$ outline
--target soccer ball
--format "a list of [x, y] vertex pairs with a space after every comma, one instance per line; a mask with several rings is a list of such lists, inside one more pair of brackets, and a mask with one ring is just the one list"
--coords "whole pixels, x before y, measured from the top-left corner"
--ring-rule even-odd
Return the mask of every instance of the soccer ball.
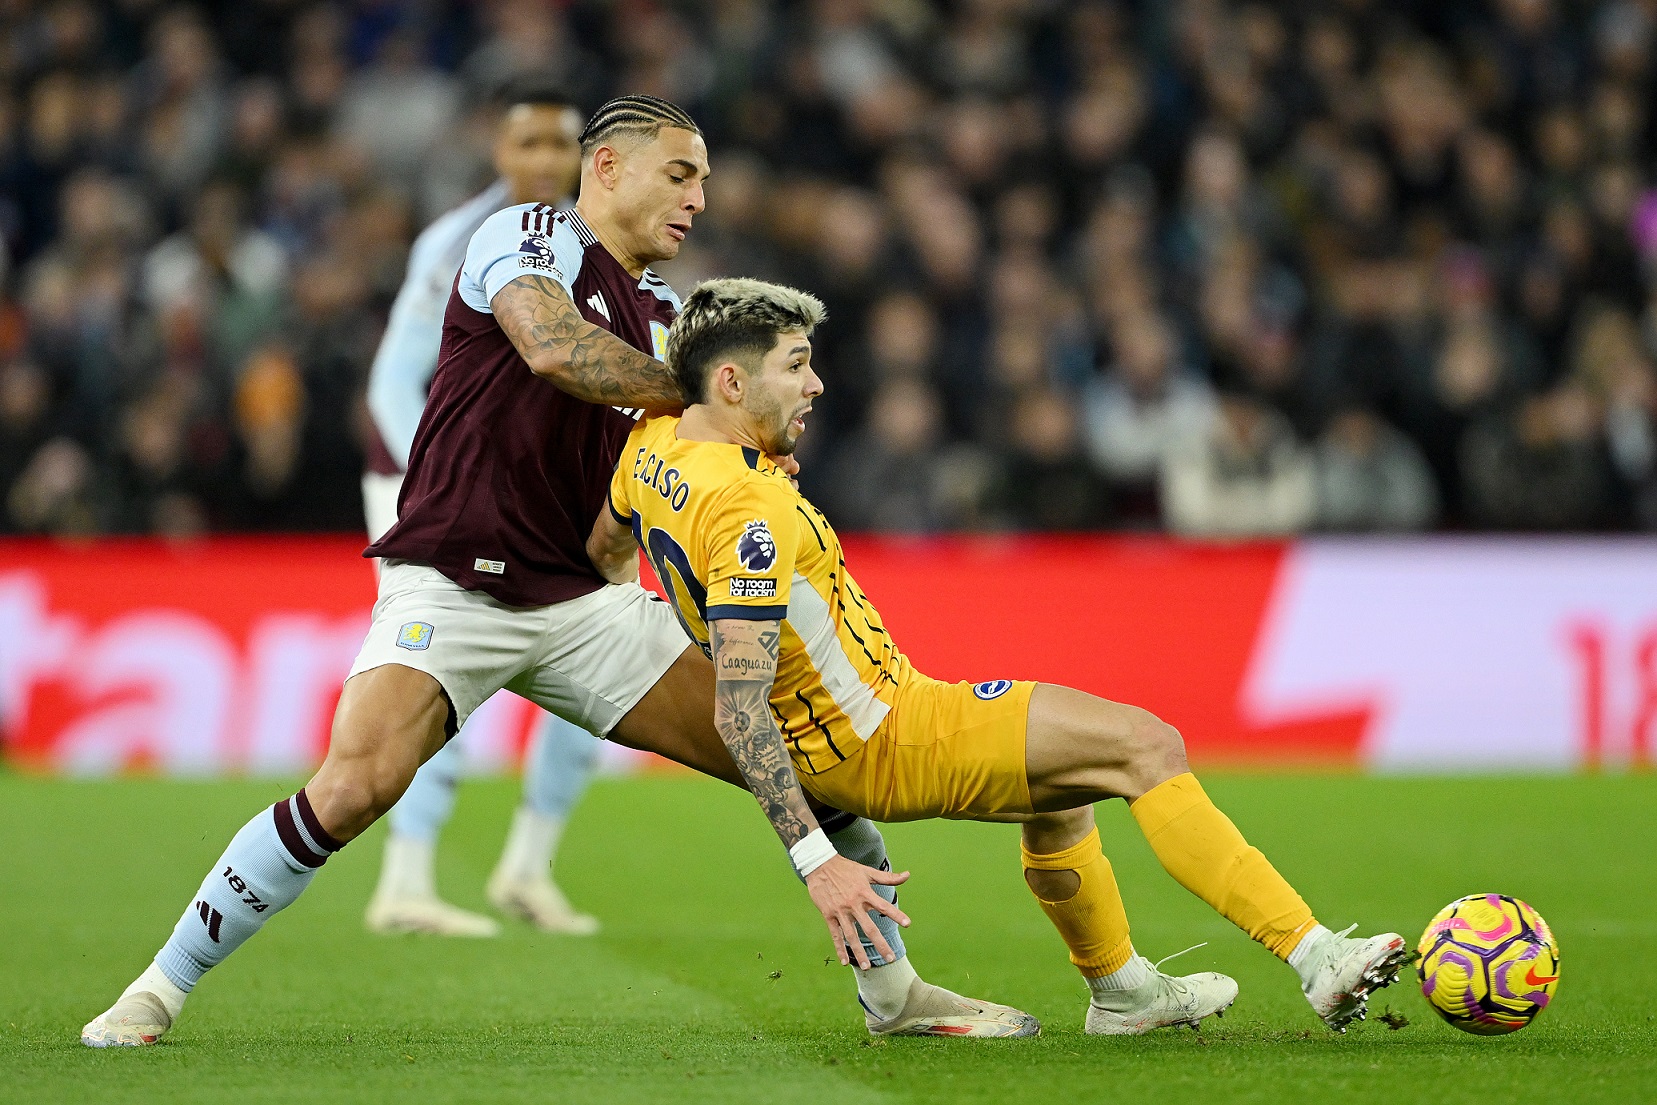
[[1506, 895], [1482, 894], [1457, 899], [1439, 912], [1428, 926], [1419, 943], [1418, 971], [1424, 996], [1439, 1015], [1454, 1027], [1473, 1034], [1494, 1035], [1514, 1032], [1528, 1025], [1550, 1002], [1559, 980], [1559, 949], [1546, 922], [1530, 905]]

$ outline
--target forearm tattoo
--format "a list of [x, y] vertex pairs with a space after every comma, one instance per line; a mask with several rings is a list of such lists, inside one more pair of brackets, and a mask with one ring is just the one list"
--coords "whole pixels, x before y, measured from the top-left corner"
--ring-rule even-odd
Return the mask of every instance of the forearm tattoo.
[[767, 702], [775, 679], [779, 647], [779, 629], [776, 623], [720, 619], [709, 624], [716, 675], [715, 726], [752, 792], [785, 845], [791, 847], [817, 827]]
[[528, 275], [515, 278], [490, 301], [497, 322], [532, 369], [574, 397], [593, 403], [653, 410], [677, 410], [683, 406], [682, 393], [665, 365], [583, 318], [562, 285], [547, 277]]

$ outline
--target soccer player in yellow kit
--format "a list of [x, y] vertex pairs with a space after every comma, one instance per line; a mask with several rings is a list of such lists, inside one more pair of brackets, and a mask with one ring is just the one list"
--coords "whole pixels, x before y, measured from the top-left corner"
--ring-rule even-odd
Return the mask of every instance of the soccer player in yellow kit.
[[636, 541], [654, 566], [684, 629], [713, 659], [716, 670], [716, 726], [840, 944], [866, 926], [851, 875], [837, 863], [802, 793], [881, 822], [937, 817], [1022, 822], [1024, 877], [1089, 984], [1088, 1033], [1138, 1034], [1219, 1014], [1236, 999], [1236, 983], [1214, 972], [1169, 977], [1134, 952], [1122, 900], [1094, 825], [1093, 802], [1123, 797], [1163, 866], [1183, 885], [1294, 968], [1316, 1013], [1336, 1031], [1364, 1016], [1369, 992], [1393, 981], [1408, 958], [1397, 933], [1357, 939], [1322, 927], [1297, 892], [1212, 803], [1187, 767], [1180, 733], [1146, 711], [1050, 684], [1008, 681], [948, 684], [924, 676], [907, 661], [850, 575], [833, 529], [769, 457], [790, 454], [822, 384], [810, 365], [810, 334], [824, 314], [815, 297], [777, 285], [734, 279], [705, 282], [687, 299], [668, 336], [667, 361], [689, 403], [682, 415], [646, 418], [631, 432], [612, 482], [610, 516], [601, 515], [587, 548], [599, 570], [618, 582], [637, 573]]

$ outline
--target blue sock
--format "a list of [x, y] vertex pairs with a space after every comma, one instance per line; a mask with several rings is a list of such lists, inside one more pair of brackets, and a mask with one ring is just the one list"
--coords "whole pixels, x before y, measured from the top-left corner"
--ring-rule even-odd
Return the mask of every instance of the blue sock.
[[526, 759], [523, 790], [523, 805], [543, 816], [565, 821], [584, 792], [597, 766], [600, 748], [599, 740], [577, 725], [546, 712], [537, 727]]
[[[889, 872], [891, 868], [882, 834], [874, 823], [864, 818], [856, 818], [845, 828], [828, 834], [830, 841], [841, 856], [858, 863]], [[871, 917], [894, 953], [894, 962], [906, 956], [900, 925], [882, 914], [871, 912]], [[897, 899], [897, 887], [880, 885], [875, 887], [877, 893], [888, 902], [895, 903]], [[865, 937], [861, 941], [872, 965], [879, 966], [885, 962]]]
[[296, 900], [331, 853], [343, 846], [323, 830], [303, 789], [257, 815], [238, 832], [217, 862], [154, 962], [179, 989], [189, 992], [207, 970], [221, 962], [263, 926], [270, 917]]
[[465, 770], [464, 756], [457, 737], [451, 739], [417, 771], [408, 789], [387, 815], [391, 832], [397, 836], [434, 844], [442, 829], [452, 815], [456, 800], [456, 787]]

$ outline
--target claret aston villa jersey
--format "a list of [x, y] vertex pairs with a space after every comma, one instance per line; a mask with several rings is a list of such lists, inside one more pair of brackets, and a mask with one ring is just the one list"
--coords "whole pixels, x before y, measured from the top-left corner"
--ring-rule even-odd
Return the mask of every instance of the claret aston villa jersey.
[[514, 606], [544, 605], [576, 598], [605, 585], [587, 558], [584, 544], [605, 501], [610, 478], [636, 413], [578, 400], [532, 372], [494, 319], [489, 303], [510, 281], [529, 274], [559, 281], [586, 320], [660, 360], [679, 301], [669, 286], [648, 270], [637, 280], [606, 250], [576, 212], [537, 204], [506, 208], [487, 219], [472, 239], [447, 304], [439, 363], [412, 447], [399, 502], [397, 524], [363, 554], [428, 563], [458, 584]]

